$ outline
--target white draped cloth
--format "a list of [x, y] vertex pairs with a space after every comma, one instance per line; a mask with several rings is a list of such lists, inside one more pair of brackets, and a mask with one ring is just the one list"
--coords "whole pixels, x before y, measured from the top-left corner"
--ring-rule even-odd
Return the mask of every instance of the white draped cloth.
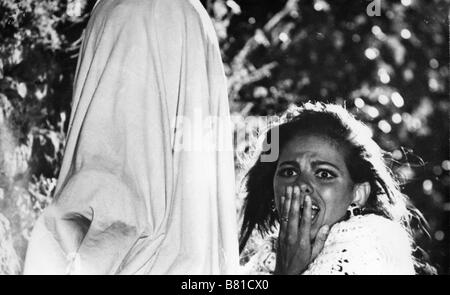
[[239, 263], [234, 188], [234, 172], [231, 130], [226, 82], [216, 36], [210, 18], [198, 0], [100, 0], [95, 7], [85, 33], [78, 63], [67, 142], [54, 200], [38, 220], [33, 231], [26, 257], [24, 274], [231, 274], [236, 272]]

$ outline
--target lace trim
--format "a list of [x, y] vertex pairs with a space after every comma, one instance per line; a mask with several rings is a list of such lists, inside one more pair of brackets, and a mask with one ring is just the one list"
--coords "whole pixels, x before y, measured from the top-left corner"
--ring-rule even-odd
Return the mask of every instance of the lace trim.
[[334, 225], [331, 229], [329, 235], [322, 251], [303, 274], [340, 274], [344, 275], [361, 274], [415, 274], [410, 237], [405, 230], [398, 224], [386, 218], [373, 214], [356, 216], [346, 221], [340, 222]]

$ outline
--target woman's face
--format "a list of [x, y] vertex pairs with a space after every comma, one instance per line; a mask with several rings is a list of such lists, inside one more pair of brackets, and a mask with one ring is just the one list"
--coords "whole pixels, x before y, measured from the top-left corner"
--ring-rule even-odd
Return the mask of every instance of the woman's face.
[[353, 199], [353, 189], [354, 185], [351, 179], [349, 172], [345, 163], [343, 151], [331, 140], [323, 136], [309, 135], [303, 135], [295, 138], [288, 142], [281, 152], [273, 182], [273, 186], [275, 194], [275, 200], [278, 212], [281, 212], [281, 196], [285, 195], [287, 187], [292, 187], [299, 186], [302, 200], [306, 194], [311, 197], [312, 208], [311, 238], [314, 239], [320, 227], [326, 224], [331, 225], [341, 220], [345, 215], [348, 207]]

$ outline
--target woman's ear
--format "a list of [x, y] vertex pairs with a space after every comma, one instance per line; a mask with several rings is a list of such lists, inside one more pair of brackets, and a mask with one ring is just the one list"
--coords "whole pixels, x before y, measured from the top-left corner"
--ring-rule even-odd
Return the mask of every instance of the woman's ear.
[[352, 203], [354, 203], [360, 207], [364, 207], [369, 196], [371, 191], [371, 188], [369, 182], [363, 182], [365, 183], [360, 183], [355, 185], [353, 192], [353, 199]]

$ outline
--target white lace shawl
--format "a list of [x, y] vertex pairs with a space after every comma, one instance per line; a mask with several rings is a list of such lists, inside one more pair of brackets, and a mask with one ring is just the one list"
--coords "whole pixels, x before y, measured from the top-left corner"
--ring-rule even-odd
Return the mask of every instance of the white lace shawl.
[[405, 230], [401, 225], [386, 218], [372, 214], [367, 215], [361, 215], [353, 217], [346, 221], [339, 222], [332, 227], [323, 249], [320, 253], [303, 274], [308, 275], [325, 275], [329, 274], [346, 275], [411, 275], [415, 274], [411, 243], [409, 236]]

